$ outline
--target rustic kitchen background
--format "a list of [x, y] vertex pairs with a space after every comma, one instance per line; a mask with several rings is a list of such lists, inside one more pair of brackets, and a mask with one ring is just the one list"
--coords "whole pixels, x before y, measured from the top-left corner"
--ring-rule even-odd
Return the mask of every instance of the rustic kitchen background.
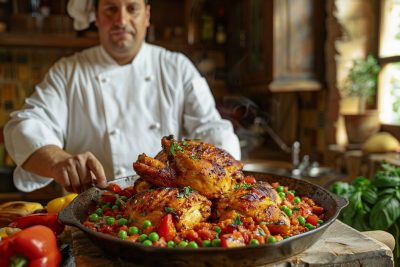
[[[306, 154], [308, 160], [330, 168], [339, 174], [334, 179], [351, 179], [358, 175], [372, 173], [376, 164], [383, 158], [394, 164], [399, 164], [396, 153], [365, 155], [357, 144], [349, 144], [341, 114], [353, 111], [357, 105], [353, 99], [344, 95], [341, 86], [355, 58], [364, 57], [368, 54], [379, 55], [383, 2], [395, 4], [394, 0], [219, 0], [150, 0], [152, 7], [151, 25], [148, 31], [147, 42], [185, 53], [196, 65], [201, 73], [207, 78], [222, 115], [232, 121], [240, 138], [243, 154], [243, 160], [285, 163], [292, 164], [293, 145], [297, 140], [300, 144], [300, 162]], [[25, 97], [30, 94], [52, 64], [58, 59], [98, 43], [94, 24], [89, 30], [78, 32], [73, 30], [72, 20], [66, 13], [66, 0], [0, 0], [0, 126], [4, 125], [8, 118], [9, 113], [21, 106]], [[0, 142], [0, 161], [1, 167], [0, 200], [21, 198], [30, 199], [52, 198], [52, 192], [38, 192], [23, 194], [16, 191], [11, 182], [13, 163], [5, 150], [2, 136]], [[381, 123], [381, 129], [400, 137], [399, 127]], [[400, 59], [392, 56], [385, 59], [379, 58], [381, 64], [389, 64]], [[377, 108], [378, 102], [376, 97], [370, 107]]]

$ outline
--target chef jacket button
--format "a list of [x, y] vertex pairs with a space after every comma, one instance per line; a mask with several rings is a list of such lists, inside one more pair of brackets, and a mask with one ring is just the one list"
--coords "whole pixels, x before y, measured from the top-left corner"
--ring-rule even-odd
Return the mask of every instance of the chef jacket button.
[[149, 82], [153, 80], [153, 76], [146, 76], [145, 79], [145, 81]]
[[153, 130], [160, 129], [161, 126], [160, 123], [156, 122], [157, 123], [154, 123], [149, 126], [150, 130]]
[[110, 78], [106, 77], [102, 77], [104, 78], [101, 78], [101, 82], [104, 83], [106, 83], [110, 81]]
[[115, 129], [111, 131], [110, 134], [112, 136], [118, 135], [120, 131], [118, 130], [120, 129]]

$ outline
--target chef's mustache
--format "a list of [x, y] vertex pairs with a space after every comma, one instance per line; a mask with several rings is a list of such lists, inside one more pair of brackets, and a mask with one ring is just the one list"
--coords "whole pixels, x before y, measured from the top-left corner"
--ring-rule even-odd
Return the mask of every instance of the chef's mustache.
[[135, 31], [134, 30], [124, 26], [125, 27], [117, 26], [113, 26], [111, 30], [111, 34], [115, 33], [119, 33], [123, 32], [124, 33], [129, 33], [134, 35], [135, 33]]

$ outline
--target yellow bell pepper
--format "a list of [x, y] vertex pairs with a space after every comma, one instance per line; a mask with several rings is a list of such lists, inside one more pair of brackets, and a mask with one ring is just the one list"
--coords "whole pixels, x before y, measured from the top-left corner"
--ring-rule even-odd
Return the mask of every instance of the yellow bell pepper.
[[74, 193], [71, 193], [67, 195], [62, 197], [56, 198], [48, 202], [47, 207], [48, 214], [49, 213], [57, 213], [59, 212], [67, 206], [78, 194]]

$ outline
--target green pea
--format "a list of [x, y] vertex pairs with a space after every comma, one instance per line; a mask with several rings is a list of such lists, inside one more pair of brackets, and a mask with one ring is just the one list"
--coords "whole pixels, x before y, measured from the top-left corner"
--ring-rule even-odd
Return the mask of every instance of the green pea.
[[146, 246], [152, 246], [153, 242], [152, 244], [152, 241], [147, 239], [148, 240], [144, 240], [142, 244]]
[[251, 239], [249, 243], [251, 245], [259, 245], [259, 241], [256, 239]]
[[281, 199], [285, 199], [286, 196], [284, 192], [280, 192], [278, 193]]
[[122, 226], [127, 224], [128, 222], [128, 220], [124, 218], [120, 218], [118, 222], [119, 226]]
[[284, 188], [283, 186], [278, 186], [276, 189], [277, 192], [283, 192]]
[[126, 202], [128, 198], [126, 196], [122, 196], [121, 199], [122, 201]]
[[106, 222], [108, 225], [112, 225], [115, 221], [115, 218], [111, 217], [106, 217]]
[[104, 212], [102, 208], [97, 208], [99, 209], [96, 209], [95, 213], [100, 216], [103, 215]]
[[116, 205], [113, 205], [112, 208], [113, 211], [117, 210], [120, 208]]
[[89, 220], [92, 222], [97, 222], [99, 219], [99, 215], [95, 213], [94, 213], [89, 216]]
[[182, 241], [177, 245], [180, 247], [185, 247], [189, 244], [185, 241]]
[[153, 242], [157, 241], [159, 240], [159, 236], [158, 233], [154, 232], [153, 232], [151, 233], [150, 233], [148, 238]]
[[294, 204], [296, 204], [300, 202], [301, 201], [300, 197], [295, 197], [293, 201]]
[[213, 239], [211, 243], [212, 247], [220, 247], [221, 245], [221, 240], [219, 239]]
[[153, 224], [151, 222], [150, 220], [146, 220], [144, 221], [143, 222], [143, 226], [142, 224], [143, 229], [145, 229]]
[[135, 226], [133, 226], [129, 228], [128, 231], [129, 235], [139, 234], [139, 228]]
[[305, 219], [303, 216], [298, 216], [298, 218], [297, 218], [299, 223], [302, 225], [305, 225], [306, 220]]
[[319, 225], [323, 224], [324, 222], [324, 221], [320, 219], [317, 221]]
[[139, 239], [140, 242], [142, 242], [147, 239], [148, 239], [148, 238], [147, 234], [141, 234], [138, 239]]
[[211, 241], [209, 240], [203, 240], [202, 243], [202, 247], [211, 247]]
[[110, 208], [111, 207], [111, 203], [107, 203], [102, 206], [103, 209]]
[[120, 214], [118, 214], [114, 217], [118, 220], [123, 217], [122, 216], [121, 214]]
[[291, 237], [289, 236], [284, 236], [283, 239], [287, 239]]
[[280, 206], [280, 209], [283, 211], [289, 208], [285, 205], [281, 205], [283, 206]]
[[122, 239], [124, 239], [128, 237], [128, 235], [126, 231], [125, 230], [121, 230], [118, 232], [118, 236]]
[[120, 200], [118, 199], [117, 199], [114, 204], [115, 205], [119, 207], [121, 204]]
[[219, 226], [215, 226], [214, 229], [218, 234], [220, 234], [222, 230], [221, 229]]
[[290, 216], [288, 217], [292, 216], [293, 213], [291, 209], [288, 208], [283, 211], [288, 215], [286, 216]]
[[309, 223], [306, 223], [305, 226], [307, 228], [310, 230], [317, 228], [313, 225]]
[[294, 195], [295, 197], [296, 193], [295, 190], [288, 190], [288, 193], [290, 193]]
[[186, 246], [189, 248], [198, 248], [198, 246], [196, 242], [194, 241], [190, 241], [192, 242], [188, 242], [190, 243]]
[[269, 236], [267, 240], [268, 240], [268, 243], [275, 243], [277, 241], [275, 237], [271, 235], [272, 236]]
[[175, 242], [171, 240], [167, 242], [167, 247], [172, 248], [176, 246]]

